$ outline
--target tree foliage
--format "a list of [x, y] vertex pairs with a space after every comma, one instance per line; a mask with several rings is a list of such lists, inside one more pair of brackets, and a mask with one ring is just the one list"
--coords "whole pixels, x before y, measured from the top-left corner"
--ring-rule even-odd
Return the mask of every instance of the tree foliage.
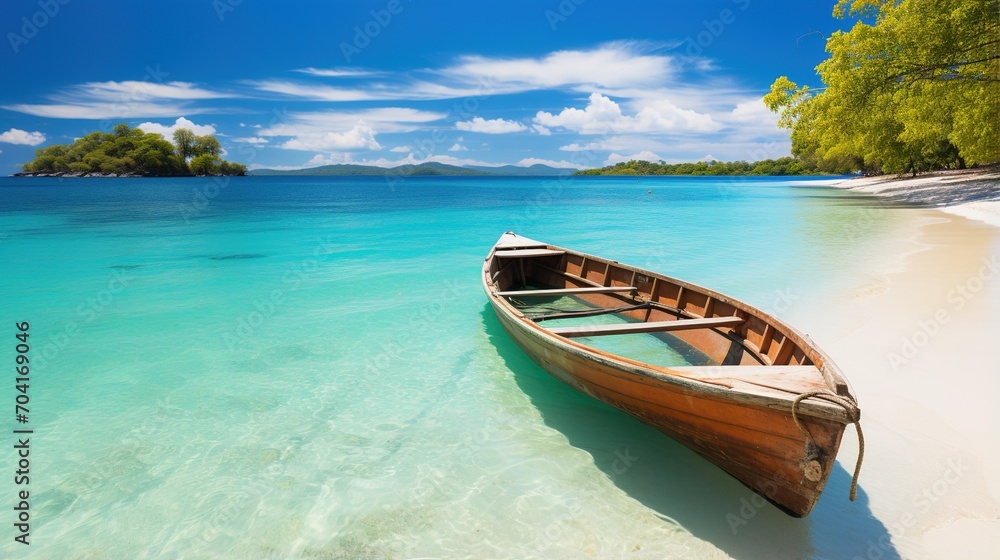
[[194, 146], [196, 137], [192, 131], [188, 129], [176, 129], [173, 134], [174, 143], [181, 158], [185, 161], [194, 155]]
[[764, 160], [755, 162], [737, 161], [732, 162], [708, 161], [675, 164], [657, 163], [641, 160], [632, 160], [601, 168], [578, 171], [575, 175], [702, 175], [710, 176], [749, 175], [799, 175], [815, 173], [816, 169], [808, 167], [801, 159], [786, 157], [775, 160]]
[[863, 170], [874, 173], [912, 173], [1000, 161], [1000, 3], [980, 0], [839, 0], [833, 12], [836, 17], [861, 17], [848, 32], [836, 31], [827, 42], [828, 59], [816, 67], [826, 88], [815, 90], [798, 86], [783, 76], [776, 80], [763, 102], [780, 114], [779, 125], [791, 129], [792, 153], [821, 170]]
[[220, 160], [221, 146], [216, 138], [209, 136], [196, 137], [189, 131], [182, 129], [176, 132], [186, 131], [191, 139], [188, 149], [197, 152], [197, 157], [204, 155], [211, 160], [211, 165], [200, 165], [197, 170], [186, 162], [179, 149], [156, 133], [146, 133], [139, 129], [132, 129], [125, 122], [115, 126], [112, 133], [93, 132], [67, 145], [53, 145], [38, 149], [34, 160], [22, 166], [25, 172], [49, 173], [108, 173], [150, 176], [170, 176], [196, 174], [244, 175], [246, 171], [245, 165]]
[[192, 149], [191, 151], [192, 155], [196, 156], [205, 154], [213, 156], [219, 156], [221, 152], [221, 146], [218, 140], [214, 137], [205, 135], [207, 136], [198, 136], [194, 138]]

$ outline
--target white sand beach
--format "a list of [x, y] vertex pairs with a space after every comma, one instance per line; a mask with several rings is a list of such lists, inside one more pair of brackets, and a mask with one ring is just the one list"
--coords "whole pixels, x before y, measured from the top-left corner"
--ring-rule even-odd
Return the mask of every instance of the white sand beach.
[[834, 186], [881, 196], [896, 202], [933, 206], [947, 212], [986, 222], [1000, 228], [1000, 165], [987, 168], [937, 172], [911, 177], [901, 178], [882, 176], [858, 178], [840, 182]]
[[[1000, 172], [996, 169], [935, 174], [906, 180], [853, 179], [836, 185], [886, 197], [890, 203], [924, 204], [938, 208], [906, 210], [914, 218], [900, 235], [912, 237], [912, 253], [898, 255], [898, 262], [885, 262], [882, 270], [857, 275], [864, 280], [833, 300], [791, 310], [791, 319], [809, 333], [848, 373], [863, 410], [866, 450], [861, 482], [872, 515], [883, 523], [889, 535], [867, 543], [861, 558], [996, 558], [1000, 553], [1000, 405], [1000, 366], [993, 356], [1000, 332], [1000, 181]], [[848, 430], [839, 457], [846, 470], [853, 468], [858, 446], [856, 436]], [[845, 537], [853, 532], [849, 516], [836, 520]]]

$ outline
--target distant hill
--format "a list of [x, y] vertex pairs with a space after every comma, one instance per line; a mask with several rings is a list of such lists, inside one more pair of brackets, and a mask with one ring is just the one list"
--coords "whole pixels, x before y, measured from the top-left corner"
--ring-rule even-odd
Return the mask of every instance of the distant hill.
[[383, 176], [387, 175], [402, 176], [420, 176], [425, 175], [436, 176], [475, 176], [487, 174], [478, 171], [461, 167], [430, 162], [417, 165], [408, 164], [391, 168], [350, 164], [338, 164], [294, 170], [257, 169], [249, 171], [249, 175], [272, 176]]
[[547, 176], [572, 174], [573, 169], [561, 169], [539, 164], [528, 167], [521, 167], [510, 165], [497, 167], [477, 166], [462, 167], [434, 162], [429, 162], [416, 165], [409, 164], [390, 168], [350, 164], [339, 164], [294, 170], [258, 169], [249, 171], [248, 175], [265, 176], [433, 176]]
[[535, 164], [528, 167], [523, 167], [511, 165], [506, 165], [497, 167], [479, 166], [468, 166], [467, 168], [495, 175], [516, 176], [556, 176], [573, 174], [576, 170], [571, 168], [559, 168], [541, 164]]

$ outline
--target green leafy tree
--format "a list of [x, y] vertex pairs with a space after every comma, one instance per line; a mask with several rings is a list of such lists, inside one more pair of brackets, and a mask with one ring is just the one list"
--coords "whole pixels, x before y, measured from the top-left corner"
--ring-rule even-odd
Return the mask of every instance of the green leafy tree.
[[215, 137], [209, 136], [196, 136], [193, 142], [192, 153], [194, 156], [205, 154], [215, 156], [219, 156], [221, 153], [221, 146], [219, 142]]
[[215, 175], [220, 173], [220, 161], [218, 157], [210, 154], [205, 154], [197, 155], [190, 161], [190, 168], [193, 173], [197, 175]]
[[916, 0], [839, 0], [834, 9], [835, 17], [861, 17], [849, 31], [837, 31], [826, 43], [830, 57], [817, 67], [825, 87], [814, 91], [798, 87], [784, 76], [777, 79], [763, 101], [781, 115], [779, 124], [790, 129], [794, 155], [823, 169], [862, 169], [872, 172], [910, 173], [1000, 161], [1000, 3], [977, 0], [940, 0], [935, 2]]
[[195, 156], [195, 144], [196, 136], [191, 130], [182, 128], [174, 131], [173, 138], [178, 153], [182, 159], [186, 161], [190, 157]]
[[219, 172], [223, 175], [242, 176], [246, 175], [247, 167], [242, 164], [223, 160], [220, 164]]

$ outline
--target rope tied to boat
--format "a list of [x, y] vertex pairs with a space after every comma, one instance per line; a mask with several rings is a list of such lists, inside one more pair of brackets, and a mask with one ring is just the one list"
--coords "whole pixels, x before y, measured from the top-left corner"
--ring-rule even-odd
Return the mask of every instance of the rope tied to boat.
[[858, 480], [863, 461], [865, 448], [864, 438], [860, 422], [860, 409], [854, 399], [836, 394], [828, 390], [823, 390], [803, 393], [797, 396], [793, 402], [791, 410], [793, 420], [798, 428], [809, 440], [810, 444], [815, 445], [811, 434], [798, 418], [797, 409], [802, 401], [811, 397], [823, 398], [839, 405], [844, 408], [849, 420], [848, 424], [854, 424], [858, 436], [859, 446], [858, 457], [851, 484], [849, 497], [852, 502], [856, 500]]

